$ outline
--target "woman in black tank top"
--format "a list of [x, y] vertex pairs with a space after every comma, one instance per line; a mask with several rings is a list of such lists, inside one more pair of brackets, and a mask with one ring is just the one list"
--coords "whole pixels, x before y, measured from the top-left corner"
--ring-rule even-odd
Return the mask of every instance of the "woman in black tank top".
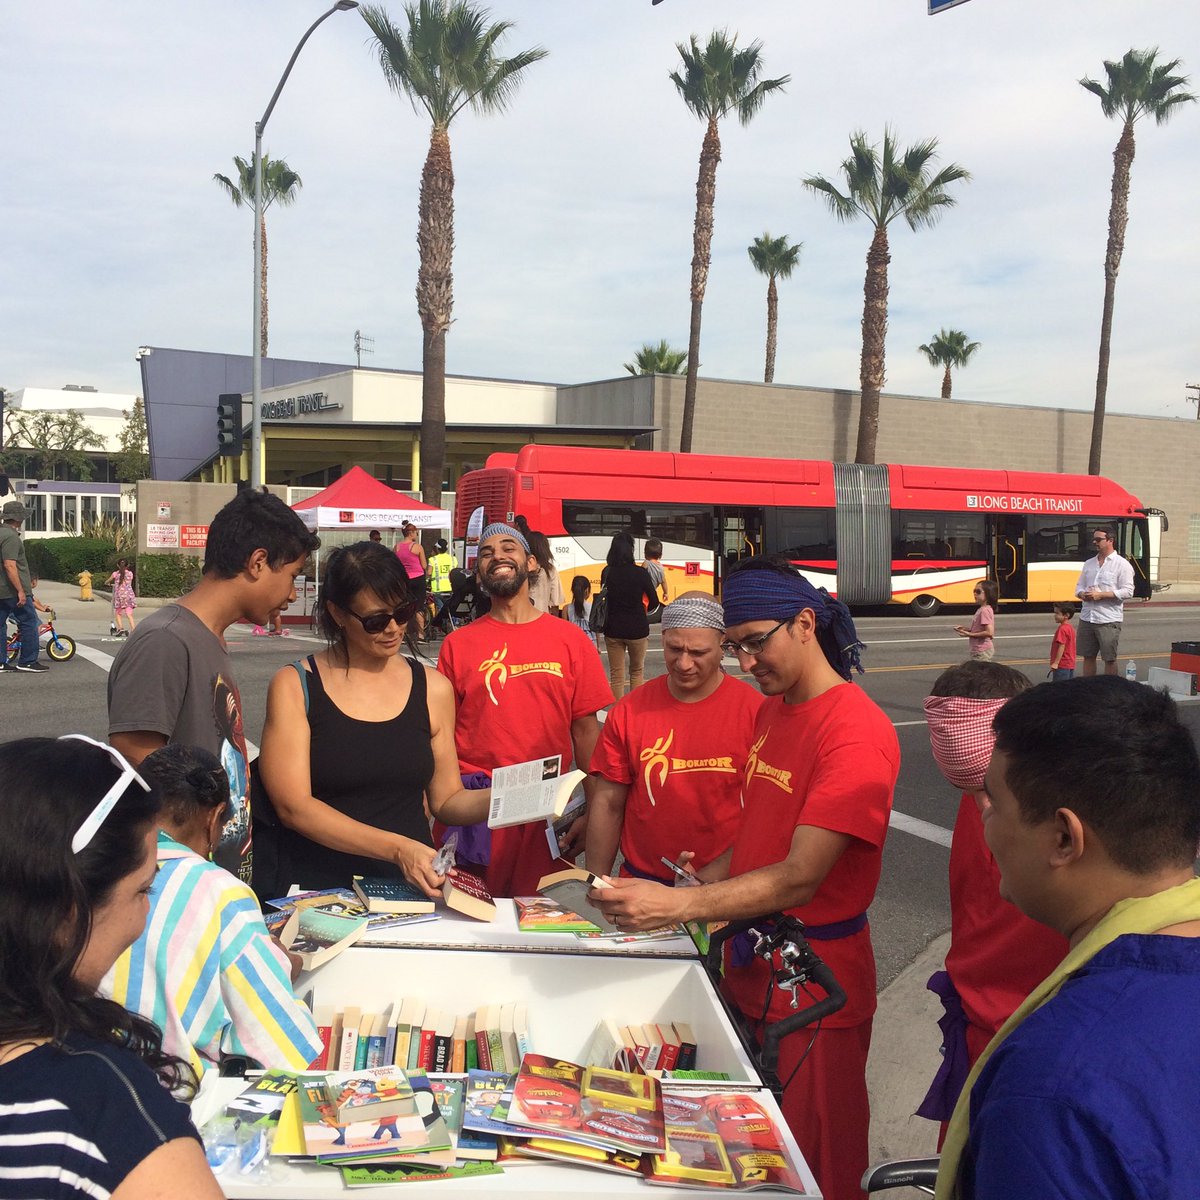
[[406, 879], [434, 898], [444, 878], [434, 872], [429, 812], [459, 824], [485, 819], [488, 793], [462, 790], [453, 738], [454, 702], [450, 685], [440, 674], [398, 654], [413, 608], [402, 565], [381, 545], [365, 542], [332, 553], [318, 606], [320, 625], [330, 645], [325, 652], [281, 669], [270, 684], [261, 755], [261, 776], [276, 818], [273, 863], [255, 864], [255, 889], [260, 896], [281, 895], [294, 883], [306, 890], [350, 886], [354, 874]]

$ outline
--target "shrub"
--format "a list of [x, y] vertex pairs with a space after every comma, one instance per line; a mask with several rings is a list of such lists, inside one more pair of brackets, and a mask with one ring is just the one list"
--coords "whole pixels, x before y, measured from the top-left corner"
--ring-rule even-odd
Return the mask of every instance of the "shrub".
[[139, 596], [166, 598], [175, 598], [187, 591], [199, 581], [203, 562], [200, 558], [188, 555], [165, 553], [146, 553], [138, 556], [136, 564], [136, 591]]
[[75, 583], [80, 572], [86, 569], [92, 572], [94, 584], [101, 584], [113, 568], [118, 553], [115, 544], [104, 539], [73, 536], [47, 539], [30, 539], [25, 542], [27, 560], [32, 574], [42, 579], [71, 583]]

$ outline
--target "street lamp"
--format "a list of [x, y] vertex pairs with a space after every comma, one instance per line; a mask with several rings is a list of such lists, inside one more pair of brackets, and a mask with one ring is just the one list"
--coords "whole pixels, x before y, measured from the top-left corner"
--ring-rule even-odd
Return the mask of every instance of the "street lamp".
[[255, 125], [254, 170], [254, 310], [252, 385], [251, 467], [251, 486], [256, 489], [262, 487], [262, 421], [261, 417], [262, 303], [261, 279], [262, 259], [261, 227], [262, 223], [262, 135], [271, 114], [301, 50], [311, 35], [321, 23], [336, 12], [358, 8], [358, 0], [336, 0], [332, 7], [318, 18], [308, 29], [298, 43], [274, 91], [262, 117]]

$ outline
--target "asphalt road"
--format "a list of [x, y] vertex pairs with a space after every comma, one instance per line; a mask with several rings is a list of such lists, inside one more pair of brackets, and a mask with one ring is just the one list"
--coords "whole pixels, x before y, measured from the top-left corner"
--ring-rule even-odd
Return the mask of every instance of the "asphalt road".
[[[857, 627], [868, 648], [863, 660], [868, 669], [859, 682], [895, 723], [903, 755], [893, 823], [885, 849], [882, 881], [871, 914], [881, 988], [891, 981], [931, 940], [949, 927], [947, 872], [950, 834], [959, 797], [939, 776], [929, 751], [921, 704], [938, 672], [965, 657], [965, 642], [952, 632], [967, 614], [946, 612], [922, 621], [899, 613], [861, 617]], [[88, 605], [75, 600], [76, 589], [43, 583], [38, 598], [57, 607], [59, 631], [75, 635], [81, 649], [76, 658], [41, 675], [0, 673], [0, 739], [78, 732], [105, 738], [107, 667], [123, 643], [107, 637], [108, 607], [101, 602]], [[249, 627], [234, 627], [228, 638], [243, 701], [247, 737], [256, 742], [261, 732], [268, 683], [276, 670], [296, 657], [319, 648], [319, 642], [298, 635], [283, 639], [252, 637]], [[1144, 680], [1151, 665], [1166, 666], [1173, 641], [1200, 640], [1200, 603], [1156, 603], [1127, 608], [1120, 665], [1133, 658]], [[1041, 681], [1045, 676], [1054, 620], [1048, 611], [1001, 612], [998, 620], [997, 657]], [[1184, 717], [1200, 743], [1200, 701], [1182, 706]], [[651, 649], [647, 663], [648, 675], [662, 674], [662, 651]]]

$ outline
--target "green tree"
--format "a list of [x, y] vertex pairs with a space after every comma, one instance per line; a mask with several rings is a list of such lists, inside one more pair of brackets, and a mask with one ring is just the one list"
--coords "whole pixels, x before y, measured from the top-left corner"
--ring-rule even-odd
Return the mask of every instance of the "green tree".
[[389, 86], [431, 120], [430, 142], [421, 177], [418, 219], [419, 264], [416, 299], [423, 331], [421, 451], [421, 493], [425, 502], [440, 506], [446, 453], [445, 414], [446, 338], [451, 322], [453, 301], [454, 185], [449, 126], [466, 106], [481, 114], [502, 113], [516, 93], [527, 68], [547, 55], [543, 48], [526, 49], [508, 58], [498, 56], [497, 45], [513, 24], [502, 20], [491, 24], [489, 11], [468, 0], [421, 0], [405, 6], [406, 30], [394, 24], [381, 5], [360, 10], [374, 36], [380, 65]]
[[789, 244], [786, 234], [774, 239], [767, 231], [747, 248], [750, 260], [757, 271], [768, 278], [767, 302], [767, 323], [764, 382], [772, 383], [774, 379], [777, 337], [778, 303], [776, 279], [789, 279], [798, 264], [803, 243]]
[[676, 44], [683, 68], [669, 75], [688, 109], [705, 124], [697, 178], [690, 291], [691, 305], [687, 373], [679, 450], [691, 451], [700, 353], [701, 316], [710, 265], [717, 166], [722, 156], [718, 121], [733, 112], [744, 126], [755, 117], [768, 95], [782, 89], [791, 78], [762, 79], [761, 41], [739, 49], [736, 35], [730, 37], [727, 31], [714, 31], [703, 48], [693, 34], [688, 45]]
[[640, 375], [663, 374], [676, 375], [684, 373], [688, 356], [686, 351], [679, 350], [670, 346], [666, 339], [662, 339], [658, 344], [647, 343], [637, 352], [633, 363], [625, 363], [624, 367], [632, 375]]
[[132, 483], [148, 477], [150, 466], [146, 417], [142, 398], [138, 396], [133, 407], [126, 413], [119, 436], [119, 450], [112, 460], [113, 469], [119, 482]]
[[[289, 167], [286, 161], [272, 159], [264, 152], [263, 161], [262, 202], [262, 219], [258, 233], [261, 244], [261, 273], [259, 283], [262, 300], [261, 334], [263, 358], [268, 352], [267, 234], [266, 229], [266, 212], [271, 205], [277, 202], [283, 207], [293, 205], [302, 186], [301, 177]], [[254, 207], [254, 171], [252, 155], [249, 161], [237, 156], [233, 159], [236, 169], [236, 181], [220, 173], [214, 174], [213, 179], [228, 195], [235, 207]]]
[[1176, 73], [1180, 59], [1157, 63], [1157, 49], [1138, 51], [1130, 49], [1119, 62], [1104, 61], [1107, 85], [1089, 78], [1080, 79], [1081, 86], [1098, 97], [1104, 117], [1122, 121], [1122, 130], [1115, 149], [1104, 272], [1105, 282], [1094, 411], [1088, 470], [1091, 475], [1100, 473], [1116, 282], [1122, 258], [1127, 220], [1131, 169], [1135, 153], [1134, 124], [1144, 116], [1152, 116], [1159, 126], [1169, 120], [1179, 106], [1197, 98], [1184, 90], [1189, 78]]
[[886, 371], [885, 351], [888, 311], [888, 266], [890, 262], [888, 227], [900, 217], [915, 231], [936, 223], [945, 209], [957, 203], [947, 190], [952, 183], [970, 180], [968, 171], [954, 163], [933, 172], [939, 142], [931, 138], [902, 149], [897, 145], [893, 130], [885, 128], [882, 151], [859, 130], [850, 137], [851, 154], [841, 165], [845, 186], [844, 192], [823, 176], [808, 177], [803, 186], [824, 198], [833, 214], [842, 222], [864, 217], [874, 229], [866, 260], [860, 372], [861, 401], [856, 453], [858, 463], [875, 463], [879, 418], [879, 402]]
[[93, 473], [93, 465], [89, 453], [104, 449], [104, 442], [77, 411], [10, 410], [5, 413], [5, 449], [0, 454], [0, 468], [10, 473], [21, 473], [31, 477], [50, 480], [57, 479], [61, 468], [62, 478], [91, 481]]
[[965, 367], [981, 344], [977, 342], [968, 342], [966, 334], [962, 331], [942, 329], [929, 343], [920, 345], [917, 349], [925, 355], [931, 366], [944, 368], [941, 395], [941, 399], [950, 399], [952, 394], [951, 369]]

